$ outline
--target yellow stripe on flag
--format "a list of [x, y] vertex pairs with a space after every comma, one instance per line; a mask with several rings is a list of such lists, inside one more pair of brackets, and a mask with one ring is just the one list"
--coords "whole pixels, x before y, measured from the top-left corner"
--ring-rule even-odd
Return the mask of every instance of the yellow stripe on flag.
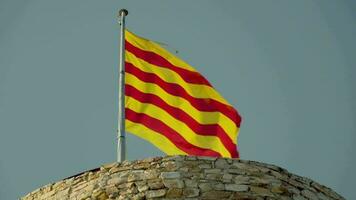
[[[167, 125], [174, 130], [179, 133], [190, 143], [196, 146], [207, 149], [211, 149], [215, 151], [220, 153], [224, 157], [232, 157], [228, 151], [217, 136], [206, 136], [198, 135], [185, 124], [178, 120], [173, 117], [165, 111], [158, 107], [154, 105], [140, 102], [133, 98], [126, 96], [126, 107], [138, 113], [144, 113], [154, 118], [159, 119], [163, 119], [162, 121]], [[127, 130], [130, 131], [130, 129]]]
[[127, 131], [154, 144], [156, 147], [168, 155], [184, 155], [188, 154], [186, 153], [175, 146], [171, 141], [161, 134], [154, 131], [139, 123], [132, 122], [129, 120], [125, 120], [125, 124]]
[[196, 70], [189, 65], [166, 50], [156, 43], [152, 41], [145, 39], [134, 34], [127, 30], [126, 29], [125, 34], [126, 40], [130, 42], [133, 45], [141, 49], [148, 51], [153, 52], [160, 55], [178, 67], [180, 67], [187, 70], [196, 72]]
[[228, 104], [226, 100], [222, 98], [220, 94], [214, 89], [211, 87], [206, 85], [194, 84], [185, 82], [177, 73], [173, 71], [166, 68], [163, 68], [152, 65], [141, 59], [136, 57], [131, 53], [127, 51], [125, 52], [126, 60], [126, 61], [132, 64], [136, 67], [147, 73], [151, 73], [155, 74], [161, 78], [165, 81], [169, 83], [174, 83], [179, 85], [185, 89], [190, 95], [196, 98], [207, 98], [214, 99], [224, 104], [231, 106], [232, 105]]
[[126, 84], [130, 85], [134, 87], [144, 93], [154, 94], [158, 96], [162, 99], [168, 104], [174, 107], [180, 108], [180, 109], [189, 113], [189, 115], [201, 124], [219, 124], [222, 128], [228, 135], [232, 141], [232, 142], [236, 144], [236, 140], [238, 128], [234, 122], [223, 114], [219, 112], [206, 112], [200, 111], [191, 105], [188, 101], [183, 98], [176, 96], [171, 95], [166, 92], [157, 85], [155, 84], [143, 82], [136, 77], [126, 72]]

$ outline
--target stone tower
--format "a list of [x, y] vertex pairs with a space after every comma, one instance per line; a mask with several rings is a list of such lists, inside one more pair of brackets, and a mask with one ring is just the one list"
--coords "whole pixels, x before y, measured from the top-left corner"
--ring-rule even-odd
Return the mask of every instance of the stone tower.
[[94, 199], [102, 200], [107, 199], [220, 199], [238, 199], [253, 200], [276, 199], [291, 199], [298, 200], [317, 199], [326, 200], [345, 199], [330, 189], [310, 179], [292, 174], [286, 170], [276, 166], [253, 161], [249, 161], [234, 159], [182, 156], [168, 156], [164, 157], [152, 158], [130, 162], [116, 163], [108, 164], [96, 169], [91, 170], [42, 187], [26, 195], [22, 200], [29, 200], [44, 199], [48, 200], [61, 199], [89, 200]]

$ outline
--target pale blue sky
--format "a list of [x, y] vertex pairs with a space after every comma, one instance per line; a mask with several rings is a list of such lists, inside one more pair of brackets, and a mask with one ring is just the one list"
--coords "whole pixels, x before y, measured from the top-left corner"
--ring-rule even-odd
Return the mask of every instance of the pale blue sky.
[[[115, 136], [117, 102], [118, 26], [116, 22], [117, 9], [128, 8], [127, 27], [138, 35], [168, 44], [171, 49], [179, 50], [179, 56], [199, 70], [231, 104], [235, 106], [243, 116], [243, 121], [239, 141], [242, 158], [276, 164], [300, 175], [309, 177], [332, 188], [348, 199], [355, 199], [356, 161], [356, 55], [356, 2], [351, 0], [277, 0], [193, 1], [153, 0], [149, 1], [119, 0], [94, 1], [50, 0], [0, 0], [0, 199], [14, 199], [46, 184], [115, 160], [116, 145]], [[130, 160], [163, 154], [146, 142], [130, 136], [128, 140], [128, 156]]]

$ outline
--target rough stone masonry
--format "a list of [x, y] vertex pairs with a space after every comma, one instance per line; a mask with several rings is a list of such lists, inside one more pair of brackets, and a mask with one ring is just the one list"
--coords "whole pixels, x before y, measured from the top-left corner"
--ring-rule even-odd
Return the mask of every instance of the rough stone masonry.
[[266, 200], [273, 199], [287, 199], [300, 200], [317, 199], [326, 200], [345, 199], [330, 189], [310, 179], [292, 174], [286, 170], [276, 166], [259, 162], [236, 159], [184, 156], [168, 156], [134, 161], [125, 161], [121, 163], [116, 163], [108, 164], [96, 169], [85, 172], [45, 186], [30, 193], [20, 199], [27, 200], [52, 200], [71, 199], [75, 200], [138, 199], [224, 199]]

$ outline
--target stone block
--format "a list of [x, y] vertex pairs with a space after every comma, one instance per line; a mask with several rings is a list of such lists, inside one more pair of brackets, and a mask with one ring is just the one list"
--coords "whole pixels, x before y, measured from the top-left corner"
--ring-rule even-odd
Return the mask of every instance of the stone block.
[[198, 185], [197, 181], [195, 180], [186, 179], [185, 181], [184, 179], [185, 185], [187, 188], [196, 188]]
[[226, 160], [224, 159], [217, 159], [215, 162], [214, 166], [216, 167], [214, 168], [226, 169], [224, 168], [229, 168], [230, 166]]
[[159, 177], [160, 172], [156, 169], [148, 169], [144, 171], [144, 179], [154, 179]]
[[191, 198], [193, 197], [197, 197], [199, 196], [200, 190], [197, 188], [185, 188], [183, 191], [184, 198], [185, 197]]
[[170, 190], [169, 188], [165, 197], [168, 198], [178, 198], [182, 197], [183, 191], [183, 189], [179, 188], [170, 188]]
[[269, 197], [274, 197], [273, 193], [268, 189], [267, 188], [252, 186], [250, 186], [250, 191], [254, 193], [260, 195], [258, 196]]
[[202, 192], [204, 192], [212, 190], [212, 186], [211, 183], [207, 182], [205, 183], [199, 183], [198, 187], [199, 187]]
[[182, 175], [178, 172], [162, 172], [161, 174], [161, 178], [166, 179], [171, 179], [180, 178], [181, 176]]
[[208, 192], [203, 192], [201, 196], [203, 198], [201, 199], [212, 200], [225, 199], [229, 198], [232, 194], [231, 192], [227, 191], [206, 191]]
[[182, 188], [184, 187], [184, 183], [183, 180], [177, 179], [163, 179], [163, 183], [165, 187], [170, 188]]
[[318, 199], [317, 195], [311, 191], [309, 190], [302, 190], [301, 193], [303, 196], [308, 198], [309, 199]]
[[292, 198], [294, 200], [308, 200], [306, 198], [300, 195], [293, 195]]
[[204, 173], [208, 174], [211, 173], [215, 174], [220, 173], [221, 173], [221, 169], [217, 169], [213, 168], [215, 169], [204, 169]]
[[248, 189], [250, 188], [246, 185], [229, 184], [228, 184], [225, 184], [225, 190], [230, 191], [242, 192], [250, 190]]
[[161, 189], [157, 190], [151, 190], [147, 191], [145, 196], [147, 197], [145, 198], [156, 198], [165, 196], [166, 192], [166, 189]]
[[129, 175], [127, 179], [128, 182], [143, 180], [145, 176], [144, 171], [145, 170], [132, 170]]
[[245, 184], [249, 183], [250, 178], [249, 176], [241, 175], [237, 175], [239, 176], [235, 176], [234, 181], [235, 183], [240, 184]]
[[164, 185], [161, 179], [156, 179], [152, 180], [148, 180], [147, 183], [150, 189], [159, 189], [164, 188]]

